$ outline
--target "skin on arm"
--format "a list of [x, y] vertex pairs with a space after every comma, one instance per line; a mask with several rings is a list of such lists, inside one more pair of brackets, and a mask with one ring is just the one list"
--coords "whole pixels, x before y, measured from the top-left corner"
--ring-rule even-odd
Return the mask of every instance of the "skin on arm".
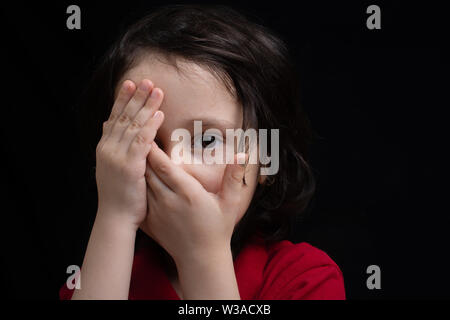
[[110, 117], [103, 125], [103, 134], [96, 151], [96, 176], [99, 202], [96, 218], [91, 233], [81, 270], [81, 288], [75, 291], [71, 299], [128, 299], [136, 233], [137, 229], [146, 216], [147, 212], [147, 203], [145, 175], [146, 159], [157, 131], [163, 120], [162, 112], [155, 113], [161, 103], [163, 95], [162, 90], [153, 87], [151, 81], [144, 79], [137, 89], [133, 82], [128, 80], [124, 82], [112, 109]]
[[124, 224], [123, 221], [105, 218], [105, 214], [98, 212], [94, 223], [85, 255], [81, 273], [81, 289], [75, 290], [71, 300], [83, 299], [82, 300], [93, 299], [102, 300], [100, 299], [115, 300], [128, 299], [130, 281], [136, 231], [131, 224]]
[[231, 249], [226, 247], [210, 253], [207, 257], [190, 260], [186, 259], [177, 264], [177, 268], [179, 276], [180, 285], [182, 289], [183, 299], [188, 300], [241, 300], [235, 275]]

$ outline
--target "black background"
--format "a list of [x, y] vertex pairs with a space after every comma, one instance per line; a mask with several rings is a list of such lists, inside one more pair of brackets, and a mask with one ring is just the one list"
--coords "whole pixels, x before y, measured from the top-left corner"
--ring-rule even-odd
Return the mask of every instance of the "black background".
[[[295, 5], [278, 1], [270, 3], [229, 3], [234, 7], [279, 33], [287, 43], [302, 73], [304, 105], [320, 138], [314, 143], [312, 164], [318, 183], [318, 190], [311, 207], [311, 215], [297, 227], [293, 241], [307, 241], [328, 253], [343, 270], [347, 297], [351, 299], [449, 298], [448, 243], [449, 209], [444, 206], [448, 189], [444, 175], [442, 155], [448, 147], [445, 137], [448, 82], [448, 15], [444, 7], [428, 2], [413, 4], [409, 2], [383, 3], [378, 2], [308, 1]], [[66, 268], [73, 263], [81, 266], [96, 208], [96, 192], [92, 164], [87, 161], [78, 135], [77, 101], [99, 58], [115, 38], [120, 29], [163, 2], [145, 1], [124, 2], [49, 1], [1, 4], [1, 158], [2, 164], [1, 239], [1, 293], [10, 298], [57, 299], [59, 289], [66, 279]], [[66, 9], [71, 3], [81, 6], [81, 30], [68, 30]], [[381, 7], [381, 30], [368, 30], [366, 9], [372, 3]], [[368, 290], [366, 268], [373, 264], [381, 267], [381, 290]]]

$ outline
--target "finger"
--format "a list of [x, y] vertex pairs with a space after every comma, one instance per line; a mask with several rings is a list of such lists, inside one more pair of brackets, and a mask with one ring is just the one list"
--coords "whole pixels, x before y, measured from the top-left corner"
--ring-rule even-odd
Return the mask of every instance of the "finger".
[[147, 158], [153, 170], [164, 183], [172, 190], [176, 193], [181, 194], [185, 194], [192, 191], [197, 186], [201, 186], [199, 182], [194, 178], [190, 175], [185, 172], [182, 168], [176, 165], [172, 161], [166, 153], [158, 147], [158, 146], [153, 140], [151, 148]]
[[152, 146], [151, 142], [152, 143], [156, 135], [159, 128], [164, 120], [164, 114], [162, 111], [158, 110], [147, 122], [143, 128], [135, 135], [128, 148], [127, 153], [128, 158], [132, 161], [136, 161], [141, 160], [146, 158], [149, 153]]
[[[148, 196], [147, 201], [150, 205], [152, 199], [154, 202], [156, 199], [156, 195], [152, 188], [150, 186], [148, 182], [147, 183], [147, 191], [149, 198]], [[147, 175], [149, 179], [151, 174], [152, 173], [147, 173], [147, 170], [146, 172], [146, 181], [147, 179]], [[148, 166], [150, 166], [149, 163]]]
[[109, 118], [108, 121], [113, 122], [115, 122], [119, 117], [122, 113], [126, 106], [128, 104], [136, 90], [136, 86], [134, 82], [130, 80], [125, 80], [122, 84], [121, 88], [111, 110], [111, 113]]
[[147, 184], [153, 193], [154, 199], [157, 199], [157, 195], [161, 196], [161, 195], [169, 193], [173, 193], [173, 192], [158, 176], [151, 167], [149, 163], [147, 163], [145, 176]]
[[[147, 196], [148, 212], [149, 214], [152, 210], [155, 204], [157, 197], [156, 199], [156, 194], [154, 190], [150, 187], [150, 184], [146, 181], [147, 183]], [[147, 171], [147, 168], [145, 176], [147, 181], [147, 176], [149, 179], [152, 173], [150, 172], [152, 171]], [[147, 162], [147, 167], [151, 167], [150, 166]]]
[[102, 136], [99, 143], [99, 147], [101, 148], [106, 140], [107, 140], [110, 134], [112, 126], [123, 111], [125, 107], [130, 100], [136, 90], [136, 86], [133, 81], [129, 80], [125, 80], [122, 85], [113, 105], [109, 118], [103, 124]]
[[246, 184], [244, 184], [245, 166], [248, 158], [248, 154], [242, 153], [235, 154], [234, 163], [227, 164], [223, 178], [222, 183], [221, 189], [219, 193], [219, 197], [228, 204], [232, 205], [235, 200], [238, 199], [244, 187], [246, 187]]
[[120, 115], [115, 122], [111, 130], [109, 140], [119, 142], [124, 132], [129, 125], [132, 121], [139, 110], [144, 106], [149, 94], [153, 87], [153, 83], [147, 79], [143, 79], [140, 83], [132, 98], [129, 101], [125, 107]]
[[[128, 150], [132, 141], [133, 141], [137, 134], [142, 134], [143, 136], [144, 132], [140, 132], [144, 127], [155, 112], [160, 106], [163, 98], [163, 94], [162, 90], [158, 88], [154, 88], [152, 91], [150, 96], [147, 100], [143, 108], [140, 109], [133, 120], [127, 128], [124, 133], [120, 142], [121, 146], [122, 146]], [[151, 131], [147, 133], [153, 133], [154, 130], [149, 130]], [[154, 139], [152, 138], [148, 143], [149, 143]], [[154, 122], [150, 123], [153, 124]]]

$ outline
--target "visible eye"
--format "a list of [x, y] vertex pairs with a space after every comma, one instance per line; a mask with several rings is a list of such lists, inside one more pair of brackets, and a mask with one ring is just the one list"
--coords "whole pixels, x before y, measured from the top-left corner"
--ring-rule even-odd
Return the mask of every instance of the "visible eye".
[[197, 135], [197, 136], [193, 138], [193, 147], [202, 148], [214, 148], [217, 144], [222, 142], [222, 138], [220, 135], [212, 134], [204, 134], [200, 135]]

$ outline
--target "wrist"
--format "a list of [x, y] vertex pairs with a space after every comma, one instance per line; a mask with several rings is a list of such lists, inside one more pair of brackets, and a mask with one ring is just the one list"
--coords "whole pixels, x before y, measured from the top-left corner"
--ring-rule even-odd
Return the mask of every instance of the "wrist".
[[225, 248], [208, 254], [196, 255], [190, 255], [181, 261], [177, 262], [177, 268], [180, 284], [184, 299], [206, 299], [217, 300], [240, 299], [240, 296], [235, 275], [234, 266], [231, 249]]
[[232, 256], [231, 247], [226, 245], [216, 247], [212, 248], [199, 248], [192, 250], [186, 250], [182, 256], [177, 257], [173, 257], [174, 261], [179, 268], [186, 268], [190, 266], [196, 266], [202, 268], [212, 267], [220, 264], [228, 260], [232, 261]]
[[213, 250], [194, 250], [185, 254], [184, 256], [178, 258], [174, 258], [175, 263], [179, 272], [185, 271], [188, 272], [193, 271], [193, 270], [202, 272], [218, 270], [224, 268], [222, 267], [233, 265], [233, 261], [231, 249], [230, 247], [223, 247]]
[[101, 208], [99, 207], [96, 214], [95, 222], [98, 224], [106, 225], [111, 228], [115, 230], [125, 230], [129, 232], [133, 232], [136, 233], [139, 226], [135, 224], [132, 220], [126, 213], [122, 212], [117, 212], [113, 210]]
[[136, 234], [138, 227], [129, 219], [123, 213], [119, 213], [115, 214], [111, 212], [107, 212], [99, 209], [97, 212], [95, 220], [94, 225], [100, 226], [104, 229], [109, 231], [115, 234]]

